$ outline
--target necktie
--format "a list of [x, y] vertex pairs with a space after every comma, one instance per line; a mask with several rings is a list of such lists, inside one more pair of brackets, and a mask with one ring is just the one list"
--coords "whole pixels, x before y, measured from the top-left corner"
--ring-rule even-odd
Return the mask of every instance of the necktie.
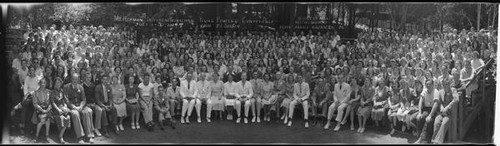
[[302, 95], [302, 84], [299, 84], [299, 87], [300, 91], [299, 95]]
[[190, 82], [188, 80], [188, 91], [190, 88]]
[[104, 98], [104, 102], [107, 102], [108, 100], [107, 92], [106, 87], [107, 86], [103, 85], [103, 90], [104, 94], [103, 92], [104, 96], [103, 94]]

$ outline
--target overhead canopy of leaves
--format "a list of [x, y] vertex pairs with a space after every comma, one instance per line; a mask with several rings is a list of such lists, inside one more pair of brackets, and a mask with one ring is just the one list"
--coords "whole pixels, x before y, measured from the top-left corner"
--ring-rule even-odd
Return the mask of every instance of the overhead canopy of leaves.
[[[138, 17], [146, 15], [152, 18], [188, 18], [196, 21], [202, 18], [210, 17], [214, 18], [218, 16], [225, 17], [239, 17], [249, 19], [281, 19], [287, 15], [293, 15], [298, 16], [303, 14], [296, 13], [303, 11], [291, 12], [286, 12], [270, 11], [276, 8], [294, 6], [289, 4], [238, 4], [237, 9], [237, 15], [232, 14], [232, 3], [187, 5], [180, 3], [154, 4], [129, 5], [122, 3], [79, 4], [61, 3], [36, 5], [27, 12], [20, 10], [13, 11], [9, 21], [15, 24], [21, 22], [27, 22], [31, 23], [36, 27], [50, 24], [57, 20], [61, 21], [64, 24], [90, 24], [113, 25], [112, 17], [116, 15], [134, 17]], [[440, 27], [444, 25], [448, 25], [456, 29], [469, 28], [476, 25], [477, 19], [477, 8], [478, 4], [448, 3], [425, 3], [421, 4], [411, 3], [355, 3], [348, 2], [344, 3], [334, 3], [343, 6], [342, 11], [344, 11], [349, 25], [355, 25], [360, 18], [370, 18], [380, 20], [389, 20], [393, 22], [395, 26], [405, 26], [402, 24], [411, 23], [421, 25], [428, 24], [432, 24], [436, 27]], [[481, 28], [493, 25], [497, 26], [496, 21], [498, 13], [498, 5], [485, 3], [482, 3], [481, 16]], [[255, 14], [245, 12], [255, 10], [263, 13]], [[297, 9], [303, 7], [303, 5], [297, 5]], [[320, 12], [325, 12], [318, 10], [314, 10]]]

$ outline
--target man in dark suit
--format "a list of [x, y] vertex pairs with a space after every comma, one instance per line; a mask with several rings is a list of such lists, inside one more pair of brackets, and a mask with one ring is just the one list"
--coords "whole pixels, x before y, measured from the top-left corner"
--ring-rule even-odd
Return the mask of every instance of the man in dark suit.
[[91, 82], [95, 85], [100, 84], [101, 81], [100, 80], [101, 76], [100, 78], [100, 74], [97, 70], [97, 67], [94, 63], [91, 67], [91, 79], [90, 77]]
[[[95, 84], [91, 82], [91, 75], [89, 71], [85, 71], [87, 72], [82, 72], [82, 73], [83, 78], [82, 86], [84, 90], [85, 96], [86, 94], [87, 107], [91, 108], [96, 117], [94, 120], [94, 131], [97, 137], [103, 136], [102, 135], [99, 130], [100, 128], [101, 130], [101, 125], [100, 121], [99, 123], [96, 122], [98, 117], [100, 118], [102, 115], [102, 110], [97, 104], [96, 106], [95, 91]], [[107, 134], [105, 132], [106, 136], [107, 138]], [[85, 75], [83, 75], [83, 74], [87, 74]]]
[[241, 80], [240, 75], [240, 73], [238, 73], [233, 70], [233, 66], [232, 65], [228, 65], [227, 68], [227, 72], [223, 74], [223, 80], [221, 80], [225, 83], [227, 82], [230, 75], [233, 76], [233, 81], [235, 82], [239, 82]]
[[72, 121], [72, 127], [74, 127], [75, 134], [79, 141], [79, 144], [83, 144], [85, 142], [83, 141], [85, 134], [89, 139], [89, 143], [93, 143], [94, 134], [93, 129], [94, 129], [92, 121], [92, 110], [86, 104], [86, 98], [85, 94], [84, 89], [79, 83], [79, 77], [76, 73], [71, 75], [71, 83], [64, 85], [63, 90], [64, 93], [68, 99], [69, 103], [68, 107], [70, 108], [70, 112]]
[[[109, 78], [107, 75], [103, 75], [101, 79], [101, 84], [97, 85], [95, 88], [95, 96], [96, 104], [95, 108], [98, 112], [96, 113], [101, 113], [101, 116], [100, 116], [96, 114], [96, 121], [95, 119], [96, 127], [97, 129], [101, 128], [104, 129], [109, 125], [108, 120], [110, 120], [112, 126], [116, 126], [116, 121], [113, 120], [116, 119], [116, 112], [112, 104], [112, 99], [111, 88], [109, 84], [108, 85]], [[118, 134], [118, 129], [113, 129], [114, 132]]]

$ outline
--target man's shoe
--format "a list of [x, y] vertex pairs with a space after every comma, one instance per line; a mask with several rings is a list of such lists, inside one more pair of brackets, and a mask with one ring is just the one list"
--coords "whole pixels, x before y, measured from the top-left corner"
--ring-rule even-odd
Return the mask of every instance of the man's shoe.
[[101, 137], [102, 135], [98, 129], [94, 129], [94, 133], [95, 133], [97, 137]]
[[330, 125], [330, 122], [328, 120], [326, 124], [324, 127], [325, 130], [329, 129]]
[[340, 130], [340, 125], [337, 125], [334, 130], [335, 132], [336, 130], [336, 132]]
[[94, 144], [94, 138], [92, 136], [89, 140], [90, 145], [91, 144]]

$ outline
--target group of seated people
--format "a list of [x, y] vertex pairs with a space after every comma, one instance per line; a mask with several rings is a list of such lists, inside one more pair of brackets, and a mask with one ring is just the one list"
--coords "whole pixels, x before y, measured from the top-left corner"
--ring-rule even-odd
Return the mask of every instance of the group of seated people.
[[[420, 139], [416, 142], [442, 143], [452, 120], [451, 110], [457, 106], [458, 98], [457, 90], [472, 78], [477, 70], [484, 66], [483, 59], [494, 58], [496, 45], [495, 32], [472, 31], [452, 32], [425, 35], [383, 31], [361, 32], [354, 42], [341, 43], [340, 36], [335, 32], [299, 33], [236, 33], [214, 34], [210, 32], [160, 33], [139, 37], [133, 29], [124, 27], [64, 26], [58, 30], [53, 24], [49, 29], [45, 27], [27, 33], [25, 41], [13, 50], [11, 79], [9, 83], [12, 108], [11, 116], [24, 133], [26, 117], [32, 116], [30, 121], [36, 125], [36, 140], [41, 129], [45, 124], [48, 139], [50, 123], [55, 123], [59, 130], [60, 143], [66, 143], [63, 138], [67, 128], [73, 127], [80, 144], [87, 138], [91, 144], [94, 137], [109, 135], [110, 131], [118, 134], [124, 131], [123, 120], [130, 117], [130, 129], [141, 129], [141, 125], [151, 131], [156, 124], [163, 130], [165, 125], [175, 128], [174, 123], [189, 124], [192, 116], [198, 123], [202, 123], [202, 105], [206, 105], [205, 121], [209, 123], [215, 118], [233, 120], [237, 123], [255, 123], [277, 121], [289, 126], [296, 121], [296, 108], [301, 108], [305, 128], [321, 125], [324, 129], [329, 129], [331, 124], [335, 124], [334, 131], [338, 131], [349, 122], [350, 130], [364, 133], [367, 120], [371, 119], [377, 127], [384, 125], [386, 118], [391, 129], [391, 135], [400, 130], [404, 132], [410, 131]], [[478, 85], [467, 87], [467, 97]]]

